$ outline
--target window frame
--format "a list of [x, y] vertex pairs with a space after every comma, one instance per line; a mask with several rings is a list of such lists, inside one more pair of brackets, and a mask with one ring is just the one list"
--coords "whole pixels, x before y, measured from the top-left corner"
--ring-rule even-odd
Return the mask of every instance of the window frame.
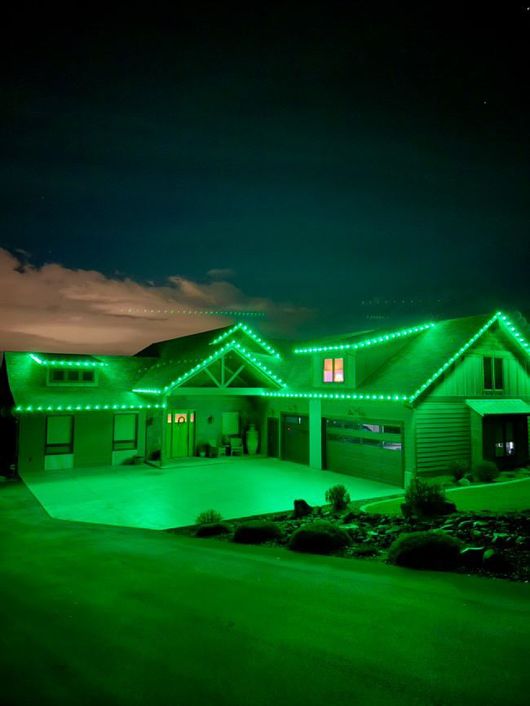
[[[67, 366], [63, 367], [48, 367], [47, 372], [47, 386], [96, 386], [98, 383], [98, 371], [93, 368], [71, 368]], [[53, 376], [58, 372], [63, 374], [63, 379], [54, 381]], [[84, 380], [83, 376], [87, 374], [93, 375], [91, 380]], [[67, 378], [74, 373], [78, 374], [75, 380], [69, 379]]]
[[[482, 370], [483, 378], [483, 390], [486, 392], [503, 392], [505, 389], [505, 385], [504, 356], [493, 355], [483, 356]], [[487, 376], [491, 382], [491, 386], [487, 386]]]
[[[113, 415], [113, 426], [112, 445], [113, 451], [126, 451], [135, 450], [138, 448], [139, 416], [138, 412], [124, 412], [122, 413], [117, 413]], [[128, 439], [116, 439], [116, 421], [118, 417], [133, 416], [135, 419], [135, 425], [134, 438]]]
[[[325, 357], [322, 361], [322, 384], [341, 384], [345, 382], [345, 357], [339, 357], [335, 358]], [[331, 372], [331, 379], [326, 381], [326, 374]], [[337, 375], [342, 374], [342, 379], [337, 379]], [[335, 364], [340, 360], [340, 366]], [[331, 361], [331, 366], [327, 365]]]
[[[75, 422], [75, 416], [70, 414], [57, 414], [55, 415], [47, 415], [45, 421], [44, 448], [44, 452], [45, 456], [54, 455], [66, 455], [73, 454], [74, 450]], [[69, 443], [49, 443], [48, 440], [49, 420], [53, 418], [58, 418], [61, 417], [70, 419], [70, 438]]]

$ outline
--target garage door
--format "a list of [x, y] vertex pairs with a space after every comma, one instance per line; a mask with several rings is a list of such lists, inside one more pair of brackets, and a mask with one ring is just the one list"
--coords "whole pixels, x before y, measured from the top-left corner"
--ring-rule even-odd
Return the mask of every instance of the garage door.
[[326, 419], [325, 428], [325, 444], [324, 455], [326, 468], [333, 471], [370, 479], [403, 487], [402, 459], [402, 434], [400, 425], [374, 422], [361, 422], [352, 420]]
[[309, 421], [307, 416], [284, 415], [282, 418], [282, 459], [305, 464], [309, 464]]

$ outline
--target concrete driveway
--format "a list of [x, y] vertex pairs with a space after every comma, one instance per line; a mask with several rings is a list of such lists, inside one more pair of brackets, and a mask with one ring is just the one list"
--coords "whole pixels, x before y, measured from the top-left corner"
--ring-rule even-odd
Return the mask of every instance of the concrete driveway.
[[216, 509], [227, 519], [290, 509], [295, 498], [303, 498], [311, 504], [323, 504], [326, 489], [340, 482], [347, 487], [353, 500], [365, 500], [399, 494], [399, 488], [368, 480], [312, 469], [306, 466], [270, 458], [242, 458], [210, 459], [190, 458], [168, 469], [159, 469], [148, 465], [103, 467], [45, 472], [23, 476], [26, 484], [50, 516], [57, 519], [152, 529], [165, 529], [193, 524], [198, 513], [211, 508]]

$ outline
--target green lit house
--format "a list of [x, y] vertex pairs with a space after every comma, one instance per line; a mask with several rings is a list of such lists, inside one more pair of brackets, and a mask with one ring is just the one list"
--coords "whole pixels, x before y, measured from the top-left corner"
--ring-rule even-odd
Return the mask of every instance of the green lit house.
[[165, 467], [183, 456], [252, 453], [246, 431], [252, 427], [258, 431], [258, 453], [355, 476], [367, 477], [401, 487], [416, 474], [442, 475], [454, 459], [471, 465], [489, 458], [505, 469], [528, 463], [530, 395], [529, 344], [525, 336], [526, 324], [499, 312], [491, 316], [476, 316], [428, 323], [400, 330], [341, 335], [307, 345], [265, 340], [245, 324], [155, 343], [133, 356], [64, 355], [18, 352], [5, 352], [0, 373], [0, 462], [4, 470], [41, 473], [57, 470], [67, 473], [69, 468], [105, 466], [144, 461]]

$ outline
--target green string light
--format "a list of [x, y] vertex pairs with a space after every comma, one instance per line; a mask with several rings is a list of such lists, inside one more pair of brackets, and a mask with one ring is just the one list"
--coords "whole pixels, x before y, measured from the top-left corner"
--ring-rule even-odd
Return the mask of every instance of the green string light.
[[413, 402], [420, 395], [437, 379], [455, 362], [475, 343], [477, 339], [481, 336], [492, 326], [494, 322], [498, 320], [502, 313], [498, 312], [482, 327], [451, 357], [431, 376], [409, 397], [409, 402]]
[[216, 345], [235, 333], [239, 330], [242, 331], [257, 344], [269, 353], [277, 358], [281, 357], [279, 353], [263, 339], [257, 335], [255, 331], [244, 323], [239, 323], [220, 335], [211, 342], [210, 345]]
[[152, 409], [160, 409], [165, 406], [161, 404], [146, 404], [139, 403], [135, 404], [111, 404], [79, 405], [16, 405], [13, 412], [18, 413], [60, 412], [112, 411], [121, 410]]
[[297, 354], [333, 351], [354, 350], [360, 349], [383, 343], [417, 333], [426, 330], [435, 326], [435, 322], [429, 322], [424, 324], [399, 330], [391, 333], [363, 340], [356, 343], [346, 344], [337, 344], [325, 346], [317, 346], [294, 348], [293, 352]]
[[281, 387], [285, 386], [283, 380], [262, 363], [244, 347], [236, 341], [232, 341], [221, 348], [182, 375], [173, 380], [161, 389], [153, 388], [134, 388], [133, 392], [148, 394], [165, 394], [175, 387], [181, 385], [191, 377], [197, 374], [230, 350], [236, 350], [249, 362], [270, 378]]
[[102, 367], [107, 365], [107, 363], [102, 361], [88, 360], [78, 361], [55, 359], [43, 359], [39, 357], [34, 353], [30, 353], [29, 356], [33, 361], [42, 366], [56, 368], [63, 368], [67, 367], [74, 368], [87, 368]]
[[262, 391], [260, 396], [279, 398], [293, 398], [316, 399], [352, 400], [389, 401], [402, 402], [408, 399], [407, 395], [399, 394], [372, 394], [350, 393], [324, 393], [314, 392]]
[[507, 331], [530, 357], [530, 344], [512, 322], [507, 315], [500, 311], [496, 315], [499, 321], [503, 326], [506, 331]]

